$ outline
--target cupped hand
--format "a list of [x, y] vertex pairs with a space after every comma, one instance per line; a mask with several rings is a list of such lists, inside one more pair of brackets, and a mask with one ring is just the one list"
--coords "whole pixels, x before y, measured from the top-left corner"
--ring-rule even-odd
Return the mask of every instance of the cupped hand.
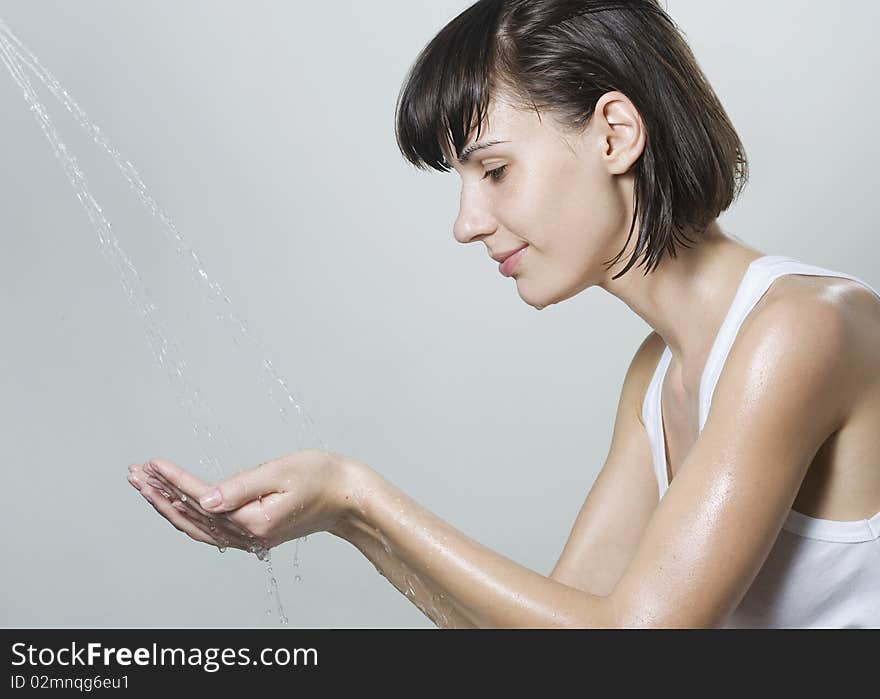
[[129, 481], [159, 513], [178, 529], [197, 541], [224, 548], [237, 548], [254, 553], [262, 558], [267, 550], [285, 541], [333, 528], [345, 514], [349, 478], [355, 462], [340, 455], [318, 450], [305, 450], [273, 460], [242, 472], [214, 485], [202, 481], [169, 460], [157, 458], [143, 464], [134, 464], [129, 467]]

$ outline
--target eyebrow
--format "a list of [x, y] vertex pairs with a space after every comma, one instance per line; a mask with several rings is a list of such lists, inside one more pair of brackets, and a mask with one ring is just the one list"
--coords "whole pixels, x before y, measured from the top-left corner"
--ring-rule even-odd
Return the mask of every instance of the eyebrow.
[[459, 162], [463, 164], [468, 162], [469, 159], [472, 154], [480, 150], [488, 148], [495, 145], [506, 143], [509, 141], [496, 140], [491, 141], [486, 141], [473, 144], [464, 149], [458, 157]]

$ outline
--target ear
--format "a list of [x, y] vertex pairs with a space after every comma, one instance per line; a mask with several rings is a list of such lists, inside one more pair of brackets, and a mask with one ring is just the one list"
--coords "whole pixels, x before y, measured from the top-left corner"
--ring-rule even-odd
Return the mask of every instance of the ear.
[[611, 174], [620, 175], [627, 173], [642, 154], [646, 141], [646, 133], [640, 115], [631, 101], [621, 92], [612, 91], [605, 94], [598, 101], [592, 119], [595, 125], [592, 130], [596, 135], [602, 159]]

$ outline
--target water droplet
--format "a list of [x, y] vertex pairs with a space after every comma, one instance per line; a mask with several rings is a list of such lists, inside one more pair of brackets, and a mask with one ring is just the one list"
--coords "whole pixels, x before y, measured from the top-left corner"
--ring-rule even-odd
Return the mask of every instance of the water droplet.
[[261, 509], [266, 520], [267, 521], [271, 521], [271, 519], [267, 512], [266, 512], [265, 508], [263, 504], [263, 500], [262, 496], [259, 496], [258, 499], [259, 505]]
[[301, 575], [297, 575], [299, 574], [295, 575], [295, 581], [297, 582], [301, 582], [302, 580], [302, 579]]
[[[101, 245], [101, 250], [119, 276], [126, 300], [133, 305], [143, 319], [149, 347], [157, 362], [177, 391], [177, 403], [195, 419], [191, 431], [201, 447], [211, 446], [215, 448], [218, 435], [224, 439], [231, 452], [233, 448], [222, 429], [213, 430], [201, 424], [199, 416], [212, 412], [188, 374], [187, 364], [179, 356], [179, 344], [168, 336], [158, 308], [149, 296], [140, 274], [116, 238], [114, 230], [102, 207], [89, 191], [85, 175], [49, 120], [49, 114], [30, 84], [13, 75], [14, 80], [22, 90], [29, 109], [40, 123], [55, 156], [59, 160], [80, 203], [84, 208]], [[208, 301], [221, 300], [231, 307], [231, 301], [218, 282], [210, 281], [198, 254], [186, 244], [170, 217], [157, 203], [141, 179], [134, 164], [128, 160], [103, 136], [100, 128], [89, 120], [70, 95], [22, 44], [10, 51], [10, 39], [16, 39], [7, 26], [1, 23], [0, 42], [16, 73], [25, 73], [21, 65], [28, 57], [33, 65], [27, 66], [59, 100], [100, 148], [112, 158], [139, 201], [158, 222], [179, 256], [183, 257], [180, 261], [196, 282], [204, 282], [210, 295]], [[260, 349], [257, 336], [249, 336], [248, 322], [239, 319], [230, 308], [227, 316], [217, 315], [216, 319], [230, 323], [236, 346], [241, 346], [240, 340], [251, 340], [254, 348]], [[270, 372], [303, 418], [303, 428], [310, 418], [294, 400], [285, 383], [277, 374], [272, 362], [266, 359], [261, 367]], [[224, 475], [219, 465], [223, 460], [213, 456], [199, 463], [210, 468], [220, 481]], [[250, 549], [261, 560], [269, 560], [269, 549], [255, 545]], [[217, 549], [224, 554], [229, 542], [218, 536]], [[274, 593], [282, 622], [287, 624], [276, 589]], [[209, 527], [215, 532], [214, 520], [209, 518]], [[185, 504], [190, 499], [182, 495], [179, 500]], [[323, 448], [323, 440], [315, 435]]]

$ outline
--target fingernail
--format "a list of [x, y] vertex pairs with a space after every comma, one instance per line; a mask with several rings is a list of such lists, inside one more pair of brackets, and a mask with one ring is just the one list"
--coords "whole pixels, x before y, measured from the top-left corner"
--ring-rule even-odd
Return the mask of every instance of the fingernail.
[[141, 483], [137, 476], [132, 473], [128, 475], [128, 480], [131, 484], [139, 489], [141, 487]]
[[199, 501], [200, 504], [203, 508], [208, 509], [218, 506], [221, 502], [221, 495], [220, 491], [216, 489], [201, 497]]

